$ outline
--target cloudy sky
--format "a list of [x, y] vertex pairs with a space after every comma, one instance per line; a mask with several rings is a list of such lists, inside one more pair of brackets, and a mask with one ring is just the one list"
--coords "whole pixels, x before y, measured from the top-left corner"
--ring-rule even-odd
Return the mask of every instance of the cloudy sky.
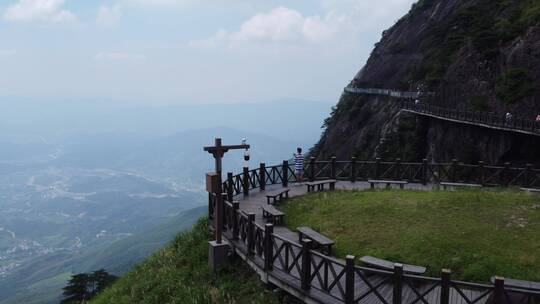
[[113, 100], [121, 102], [170, 103], [257, 102], [290, 99], [336, 101], [343, 87], [364, 63], [375, 42], [379, 40], [381, 32], [407, 12], [414, 0], [297, 0], [291, 1], [261, 0], [0, 0], [0, 97], [23, 97], [42, 100]]

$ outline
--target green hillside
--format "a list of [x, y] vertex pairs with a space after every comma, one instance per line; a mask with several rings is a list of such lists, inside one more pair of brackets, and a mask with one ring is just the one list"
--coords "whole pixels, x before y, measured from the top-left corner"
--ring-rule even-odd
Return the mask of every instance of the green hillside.
[[234, 261], [226, 268], [213, 275], [208, 268], [208, 241], [212, 238], [207, 226], [207, 218], [201, 218], [191, 231], [185, 232], [177, 236], [173, 242], [137, 266], [91, 303], [97, 304], [120, 303], [251, 303], [278, 303], [278, 296], [265, 288], [254, 273], [249, 270], [241, 260]]
[[72, 255], [61, 253], [40, 258], [22, 268], [18, 273], [17, 280], [12, 280], [13, 284], [24, 284], [25, 289], [13, 289], [8, 283], [0, 292], [12, 293], [8, 300], [0, 301], [0, 304], [23, 303], [57, 303], [61, 294], [61, 289], [73, 273], [88, 272], [103, 268], [114, 274], [122, 274], [173, 239], [178, 233], [190, 228], [197, 220], [207, 212], [207, 207], [199, 207], [181, 213], [147, 231], [117, 241], [110, 245], [97, 247], [78, 255]]

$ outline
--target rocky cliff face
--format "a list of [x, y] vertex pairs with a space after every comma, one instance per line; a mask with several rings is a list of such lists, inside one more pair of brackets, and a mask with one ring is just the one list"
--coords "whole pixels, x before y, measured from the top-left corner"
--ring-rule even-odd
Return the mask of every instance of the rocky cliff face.
[[[366, 64], [349, 85], [355, 87], [415, 90], [419, 87], [434, 93], [430, 98], [421, 101], [452, 108], [493, 112], [502, 115], [509, 110], [515, 116], [534, 120], [540, 109], [540, 0], [424, 0], [415, 4], [409, 13], [383, 34]], [[378, 157], [389, 159], [399, 157], [405, 160], [417, 161], [423, 158], [443, 162], [455, 158], [469, 162], [484, 160], [492, 163], [511, 162], [533, 162], [540, 166], [540, 136], [523, 135], [454, 123], [419, 116], [401, 111], [395, 98], [381, 96], [348, 94], [344, 93], [330, 118], [325, 121], [326, 128], [319, 142], [311, 153], [321, 159], [334, 155], [341, 159], [356, 156], [363, 159]]]

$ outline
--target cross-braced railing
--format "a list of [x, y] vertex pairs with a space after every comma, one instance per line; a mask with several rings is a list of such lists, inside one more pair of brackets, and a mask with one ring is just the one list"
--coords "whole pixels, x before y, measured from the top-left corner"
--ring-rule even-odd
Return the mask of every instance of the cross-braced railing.
[[[411, 183], [436, 184], [443, 182], [478, 184], [484, 186], [499, 186], [504, 187], [511, 186], [540, 189], [540, 169], [535, 169], [531, 164], [523, 167], [516, 167], [507, 162], [501, 166], [493, 165], [486, 165], [483, 161], [476, 164], [464, 164], [455, 159], [448, 163], [429, 163], [425, 159], [421, 162], [402, 162], [399, 158], [392, 161], [383, 161], [377, 158], [373, 161], [360, 161], [353, 157], [350, 161], [337, 161], [334, 157], [327, 161], [316, 161], [313, 157], [303, 164], [304, 179], [310, 181], [330, 179], [355, 182], [360, 181], [366, 181], [370, 179], [394, 180], [407, 181]], [[251, 190], [258, 189], [265, 190], [266, 186], [280, 184], [285, 187], [291, 182], [297, 182], [298, 178], [294, 165], [285, 160], [281, 165], [267, 166], [263, 163], [256, 169], [244, 168], [242, 173], [235, 175], [228, 173], [227, 178], [223, 185], [223, 190], [229, 200], [238, 195], [248, 195]]]
[[[242, 174], [236, 175], [229, 174], [226, 182], [224, 182], [223, 233], [233, 247], [243, 253], [245, 258], [251, 260], [254, 266], [270, 275], [279, 274], [274, 277], [314, 297], [325, 295], [323, 301], [330, 301], [338, 303], [427, 304], [435, 303], [446, 304], [456, 303], [475, 304], [540, 304], [540, 290], [506, 287], [504, 279], [496, 277], [493, 285], [471, 283], [452, 280], [450, 270], [443, 269], [439, 278], [405, 274], [402, 264], [395, 264], [393, 271], [380, 270], [355, 265], [355, 256], [349, 256], [344, 260], [325, 255], [312, 249], [311, 241], [297, 242], [286, 238], [275, 232], [272, 224], [261, 225], [255, 221], [255, 214], [240, 210], [240, 202], [229, 199], [257, 187], [263, 188], [267, 185], [280, 184], [286, 187], [288, 182], [297, 180], [292, 168], [286, 160], [282, 165], [267, 167], [263, 164], [256, 170], [244, 169]], [[307, 174], [308, 179], [334, 178], [342, 180], [360, 180], [372, 177], [410, 180], [417, 182], [432, 182], [451, 181], [474, 182], [486, 185], [512, 185], [534, 187], [540, 187], [540, 170], [527, 166], [523, 168], [513, 167], [508, 164], [502, 166], [487, 166], [482, 163], [475, 165], [462, 164], [456, 161], [442, 164], [428, 164], [425, 160], [421, 163], [384, 162], [379, 160], [368, 162], [352, 160], [348, 162], [332, 160], [324, 162], [316, 162], [313, 158], [305, 165], [306, 171], [319, 172], [314, 175]], [[214, 212], [218, 200], [215, 195], [209, 195], [209, 224], [215, 226]], [[313, 289], [318, 293], [308, 293]]]

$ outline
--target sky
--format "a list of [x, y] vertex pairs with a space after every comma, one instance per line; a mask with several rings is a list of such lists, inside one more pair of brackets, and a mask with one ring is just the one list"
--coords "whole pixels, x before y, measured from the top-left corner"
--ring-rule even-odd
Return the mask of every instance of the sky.
[[82, 100], [107, 100], [148, 104], [184, 104], [250, 102], [265, 102], [279, 100], [337, 101], [343, 88], [362, 66], [384, 29], [388, 28], [409, 10], [414, 0], [296, 0], [290, 1], [262, 0], [0, 0], [0, 98], [27, 98], [44, 101], [59, 100], [74, 102]]

